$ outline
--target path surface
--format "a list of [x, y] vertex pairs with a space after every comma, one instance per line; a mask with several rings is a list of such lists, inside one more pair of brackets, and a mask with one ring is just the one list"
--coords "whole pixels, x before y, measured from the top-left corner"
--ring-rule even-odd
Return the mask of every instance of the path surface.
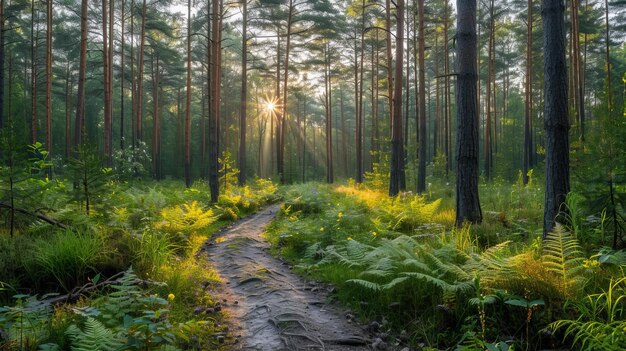
[[278, 204], [265, 209], [254, 215], [237, 222], [230, 227], [218, 232], [205, 247], [209, 262], [218, 270], [223, 282], [214, 292], [221, 301], [221, 307], [229, 317], [233, 329], [232, 334], [238, 339], [233, 346], [234, 350], [260, 350], [265, 351], [294, 350], [317, 350], [340, 351], [368, 350], [370, 342], [361, 327], [347, 320], [340, 309], [328, 303], [328, 292], [307, 282], [295, 274], [281, 261], [272, 257], [269, 252], [269, 244], [259, 236], [275, 216], [279, 209]]

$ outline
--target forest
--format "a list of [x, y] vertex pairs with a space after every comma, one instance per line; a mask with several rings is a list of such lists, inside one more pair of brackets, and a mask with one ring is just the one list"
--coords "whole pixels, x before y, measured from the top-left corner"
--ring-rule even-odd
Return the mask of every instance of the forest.
[[408, 350], [626, 350], [626, 0], [11, 0], [0, 0], [0, 351], [237, 350]]

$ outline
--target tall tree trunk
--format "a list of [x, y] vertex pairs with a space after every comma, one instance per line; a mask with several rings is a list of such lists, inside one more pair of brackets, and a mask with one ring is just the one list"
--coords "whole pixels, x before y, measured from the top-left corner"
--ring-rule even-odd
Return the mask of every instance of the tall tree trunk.
[[567, 89], [567, 72], [565, 56], [565, 37], [564, 12], [565, 8], [563, 0], [543, 0], [542, 14], [544, 39], [544, 127], [546, 135], [546, 179], [543, 238], [555, 227], [555, 221], [563, 220], [562, 209], [566, 196], [570, 189], [569, 176], [569, 146], [568, 133], [569, 129]]
[[394, 101], [393, 96], [394, 90], [393, 78], [394, 80], [393, 73], [392, 63], [393, 59], [392, 55], [391, 24], [391, 0], [386, 0], [386, 5], [385, 9], [386, 19], [385, 26], [386, 24], [386, 57], [388, 92], [389, 117], [390, 123], [393, 119], [393, 115], [394, 111], [393, 104]]
[[191, 106], [191, 41], [192, 36], [191, 29], [192, 31], [191, 18], [191, 0], [188, 0], [188, 17], [187, 50], [186, 85], [185, 119], [184, 130], [185, 158], [184, 166], [185, 170], [185, 183], [186, 187], [190, 187], [192, 185], [191, 164], [191, 142], [190, 144], [191, 124], [190, 122], [191, 118], [190, 112]]
[[135, 119], [136, 131], [136, 136], [135, 138], [138, 142], [142, 140], [142, 136], [143, 100], [143, 84], [145, 47], [147, 7], [146, 4], [146, 0], [143, 0], [142, 11], [140, 41], [137, 75], [137, 80], [136, 84], [137, 88], [136, 95]]
[[81, 33], [80, 48], [79, 70], [76, 112], [74, 138], [74, 146], [77, 147], [83, 143], [83, 139], [85, 118], [84, 114], [85, 110], [85, 85], [86, 75], [87, 53], [88, 16], [88, 0], [81, 0], [81, 14], [80, 29]]
[[472, 223], [481, 223], [482, 215], [478, 192], [478, 154], [479, 150], [477, 94], [477, 81], [478, 75], [476, 62], [477, 52], [476, 17], [476, 0], [457, 0], [457, 73], [456, 103], [457, 107], [457, 132], [456, 165], [457, 176], [456, 185], [456, 226], [462, 226], [465, 221]]
[[135, 116], [136, 114], [136, 81], [135, 58], [135, 34], [134, 29], [135, 15], [135, 0], [131, 0], [130, 23], [130, 37], [131, 41], [130, 46], [130, 68], [131, 90], [131, 139], [132, 147], [135, 148], [137, 141], [136, 142], [137, 129]]
[[524, 130], [523, 172], [523, 184], [527, 185], [529, 181], [528, 173], [530, 170], [532, 163], [532, 133], [531, 129], [532, 117], [532, 63], [533, 57], [532, 53], [533, 31], [533, 0], [528, 0], [527, 31], [525, 79], [525, 107]]
[[46, 9], [46, 149], [50, 155], [52, 151], [52, 19], [53, 21], [52, 12], [52, 0], [47, 0]]
[[38, 98], [37, 89], [37, 60], [36, 58], [38, 38], [36, 36], [37, 31], [35, 25], [37, 21], [36, 19], [35, 0], [31, 0], [31, 5], [31, 63], [31, 129], [32, 137], [31, 141], [34, 145], [38, 140], [38, 117], [37, 102]]
[[343, 86], [340, 86], [340, 114], [341, 122], [340, 120], [341, 126], [341, 143], [343, 151], [342, 153], [343, 159], [344, 169], [343, 169], [345, 177], [349, 178], [350, 174], [348, 164], [349, 166], [348, 156], [349, 152], [348, 149], [347, 136], [347, 131], [345, 121], [345, 110], [344, 99]]
[[419, 123], [418, 132], [419, 136], [418, 139], [419, 161], [418, 172], [417, 193], [422, 194], [426, 188], [426, 146], [427, 142], [426, 138], [427, 134], [426, 127], [426, 104], [425, 81], [425, 43], [424, 20], [424, 0], [418, 0], [419, 22], [419, 38], [418, 47], [419, 65], [418, 108], [419, 110], [418, 115]]
[[285, 137], [287, 123], [286, 122], [288, 106], [288, 92], [289, 62], [293, 17], [295, 9], [295, 4], [293, 0], [289, 0], [289, 6], [287, 22], [287, 29], [284, 61], [283, 86], [283, 97], [281, 106], [282, 106], [279, 116], [279, 124], [278, 129], [280, 130], [278, 146], [279, 148], [277, 152], [277, 167], [281, 183], [285, 184], [284, 163]]
[[219, 130], [220, 116], [219, 118], [221, 100], [220, 83], [221, 64], [220, 60], [221, 52], [221, 23], [220, 19], [221, 15], [221, 0], [212, 0], [212, 6], [211, 55], [211, 72], [210, 76], [211, 92], [211, 117], [209, 121], [209, 183], [211, 195], [211, 202], [217, 203], [219, 196], [219, 176], [218, 171], [219, 165], [218, 161], [219, 149]]
[[240, 187], [241, 186], [245, 185], [246, 181], [247, 167], [246, 150], [247, 108], [247, 30], [247, 0], [242, 0], [242, 12], [243, 16], [242, 25], [242, 71], [241, 94], [240, 106], [239, 145], [239, 166], [238, 164], [239, 172], [238, 179]]
[[125, 145], [125, 24], [126, 20], [125, 15], [125, 9], [126, 1], [122, 0], [121, 7], [121, 18], [120, 23], [121, 27], [120, 64], [120, 149], [124, 151]]
[[[5, 0], [0, 0], [0, 129], [4, 128], [5, 118], [5, 96], [4, 92], [5, 72], [4, 66], [5, 64], [5, 16], [4, 14]], [[10, 95], [9, 98], [10, 101]]]
[[154, 53], [155, 57], [152, 61], [152, 75], [153, 93], [152, 91], [153, 99], [153, 119], [152, 142], [152, 154], [153, 178], [156, 180], [160, 180], [160, 141], [160, 134], [159, 97], [159, 79], [160, 81], [159, 72], [159, 57], [158, 53]]
[[449, 5], [448, 0], [444, 0], [444, 28], [443, 32], [444, 38], [443, 44], [444, 52], [444, 100], [443, 104], [444, 112], [443, 128], [444, 134], [444, 148], [446, 156], [446, 177], [451, 169], [451, 125], [450, 118], [451, 120], [450, 105], [451, 105], [450, 98], [451, 91], [450, 90], [450, 80], [449, 76], [450, 72], [449, 65], [449, 51], [448, 34], [450, 17], [449, 14]]
[[65, 155], [66, 159], [69, 159], [71, 155], [72, 144], [71, 137], [71, 118], [72, 98], [73, 85], [72, 74], [70, 68], [70, 63], [68, 60], [66, 71], [65, 97]]
[[325, 123], [326, 129], [326, 179], [327, 183], [332, 184], [334, 181], [332, 139], [332, 81], [330, 65], [331, 59], [329, 43], [326, 43], [324, 52], [325, 56], [325, 95], [326, 119]]
[[486, 86], [486, 121], [484, 133], [484, 161], [485, 175], [488, 181], [492, 180], [493, 173], [492, 169], [493, 163], [492, 123], [493, 102], [494, 102], [492, 91], [492, 88], [495, 78], [493, 74], [494, 63], [495, 27], [494, 4], [494, 0], [491, 0], [489, 7], [490, 16], [489, 33], [488, 56], [488, 74]]
[[306, 157], [307, 135], [307, 103], [306, 94], [304, 95], [303, 118], [303, 138], [304, 140], [302, 152], [302, 183], [306, 182]]
[[104, 153], [107, 167], [110, 167], [112, 161], [111, 138], [112, 137], [111, 124], [112, 119], [111, 106], [110, 74], [109, 67], [109, 51], [108, 47], [109, 43], [108, 38], [108, 27], [107, 23], [108, 17], [108, 7], [107, 0], [102, 0], [102, 27], [103, 49], [103, 78], [104, 86], [103, 84], [104, 96]]
[[396, 196], [401, 189], [401, 183], [404, 176], [404, 164], [403, 160], [404, 156], [402, 136], [403, 129], [402, 122], [402, 105], [403, 63], [404, 35], [404, 18], [405, 4], [404, 0], [397, 0], [396, 13], [397, 21], [396, 44], [396, 51], [394, 89], [393, 111], [391, 125], [391, 156], [389, 194], [391, 196]]
[[[355, 66], [355, 86], [358, 87], [358, 93], [356, 99], [356, 124], [355, 128], [356, 156], [356, 183], [363, 183], [363, 117], [363, 87], [364, 81], [363, 77], [364, 69], [364, 60], [365, 42], [364, 38], [365, 30], [365, 0], [361, 0], [361, 22], [360, 55], [358, 73]], [[355, 54], [357, 50], [356, 42], [355, 45]]]
[[611, 71], [610, 48], [610, 37], [609, 14], [609, 5], [608, 0], [605, 0], [605, 23], [606, 31], [605, 35], [606, 55], [607, 82], [607, 110], [609, 115], [611, 115], [613, 110], [612, 103], [612, 76]]

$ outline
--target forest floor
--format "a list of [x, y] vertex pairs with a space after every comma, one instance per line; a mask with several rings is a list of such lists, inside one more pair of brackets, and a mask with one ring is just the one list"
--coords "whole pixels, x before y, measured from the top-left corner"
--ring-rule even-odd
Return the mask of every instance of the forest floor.
[[223, 282], [212, 292], [220, 302], [219, 307], [228, 317], [232, 339], [226, 342], [232, 343], [234, 350], [318, 350], [341, 351], [369, 349], [371, 342], [364, 328], [353, 321], [349, 311], [345, 311], [331, 303], [329, 299], [332, 288], [307, 281], [295, 274], [285, 262], [271, 256], [269, 250], [270, 246], [261, 236], [265, 228], [275, 217], [280, 208], [280, 205], [273, 205], [237, 222], [217, 233], [206, 243], [203, 253], [207, 255], [210, 264], [218, 270]]

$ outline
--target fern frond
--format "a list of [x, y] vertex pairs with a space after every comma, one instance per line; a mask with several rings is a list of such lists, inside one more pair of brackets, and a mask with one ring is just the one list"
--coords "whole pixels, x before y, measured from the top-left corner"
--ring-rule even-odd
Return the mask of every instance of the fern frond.
[[583, 257], [582, 250], [578, 242], [570, 233], [566, 232], [562, 226], [557, 224], [554, 230], [548, 234], [543, 244], [542, 261], [547, 270], [556, 276], [564, 292], [570, 291], [579, 281], [579, 277], [582, 272], [582, 267]]
[[71, 351], [118, 351], [123, 345], [123, 344], [110, 329], [106, 328], [102, 323], [90, 317], [85, 322], [84, 331], [75, 325], [71, 325], [66, 332], [72, 342]]
[[358, 279], [351, 279], [346, 281], [346, 283], [352, 284], [374, 291], [378, 291], [382, 290], [380, 285], [366, 280]]

